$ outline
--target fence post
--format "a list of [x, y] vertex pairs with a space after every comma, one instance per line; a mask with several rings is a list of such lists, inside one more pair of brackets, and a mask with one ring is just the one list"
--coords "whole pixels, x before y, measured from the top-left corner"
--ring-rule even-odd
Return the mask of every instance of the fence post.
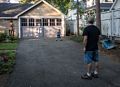
[[112, 25], [111, 30], [111, 36], [115, 35], [114, 34], [113, 32], [114, 26], [114, 11], [112, 10], [111, 12], [112, 16], [111, 20], [112, 22], [111, 27]]

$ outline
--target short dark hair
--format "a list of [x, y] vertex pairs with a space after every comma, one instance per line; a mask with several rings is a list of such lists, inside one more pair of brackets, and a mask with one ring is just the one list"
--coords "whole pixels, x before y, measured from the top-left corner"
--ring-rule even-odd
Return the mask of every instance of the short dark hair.
[[88, 19], [88, 23], [93, 24], [94, 22], [94, 17], [89, 17]]

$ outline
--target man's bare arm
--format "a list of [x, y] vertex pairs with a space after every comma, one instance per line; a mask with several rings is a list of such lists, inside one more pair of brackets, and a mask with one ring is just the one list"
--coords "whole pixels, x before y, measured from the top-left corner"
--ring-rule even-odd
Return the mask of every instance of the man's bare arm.
[[83, 39], [84, 51], [86, 50], [87, 40], [87, 36], [84, 36]]

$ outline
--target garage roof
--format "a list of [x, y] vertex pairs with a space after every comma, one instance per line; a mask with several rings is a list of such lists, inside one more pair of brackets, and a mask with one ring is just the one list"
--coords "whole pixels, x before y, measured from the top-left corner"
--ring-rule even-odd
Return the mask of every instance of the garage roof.
[[20, 13], [28, 8], [34, 4], [26, 4], [12, 3], [0, 3], [0, 17], [14, 17]]
[[42, 2], [46, 4], [55, 10], [59, 13], [60, 13], [65, 16], [62, 12], [57, 9], [45, 1], [43, 0], [41, 0], [35, 4], [27, 4], [13, 3], [15, 4], [11, 3], [0, 3], [0, 18], [16, 18], [24, 13], [28, 11]]

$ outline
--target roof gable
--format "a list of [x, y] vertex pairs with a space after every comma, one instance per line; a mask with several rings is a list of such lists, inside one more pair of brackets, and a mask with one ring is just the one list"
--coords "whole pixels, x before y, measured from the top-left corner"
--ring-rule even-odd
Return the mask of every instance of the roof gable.
[[17, 17], [32, 9], [33, 8], [43, 2], [43, 3], [47, 5], [51, 8], [55, 10], [57, 12], [63, 15], [65, 15], [63, 13], [48, 3], [46, 1], [42, 0], [38, 2], [27, 9], [15, 16]]
[[47, 5], [51, 8], [53, 9], [60, 14], [65, 15], [57, 9], [55, 8], [51, 5], [45, 1], [43, 0], [41, 0], [35, 4], [26, 4], [12, 3], [0, 3], [0, 18], [18, 18], [18, 17], [26, 12], [27, 12], [32, 9], [36, 6], [43, 2], [43, 3]]
[[32, 17], [37, 16], [61, 16], [61, 13], [57, 12], [55, 9], [51, 8], [46, 4], [42, 2], [43, 3], [41, 3], [37, 5], [31, 9], [25, 12], [21, 15], [19, 16], [32, 16], [30, 17], [34, 16]]

